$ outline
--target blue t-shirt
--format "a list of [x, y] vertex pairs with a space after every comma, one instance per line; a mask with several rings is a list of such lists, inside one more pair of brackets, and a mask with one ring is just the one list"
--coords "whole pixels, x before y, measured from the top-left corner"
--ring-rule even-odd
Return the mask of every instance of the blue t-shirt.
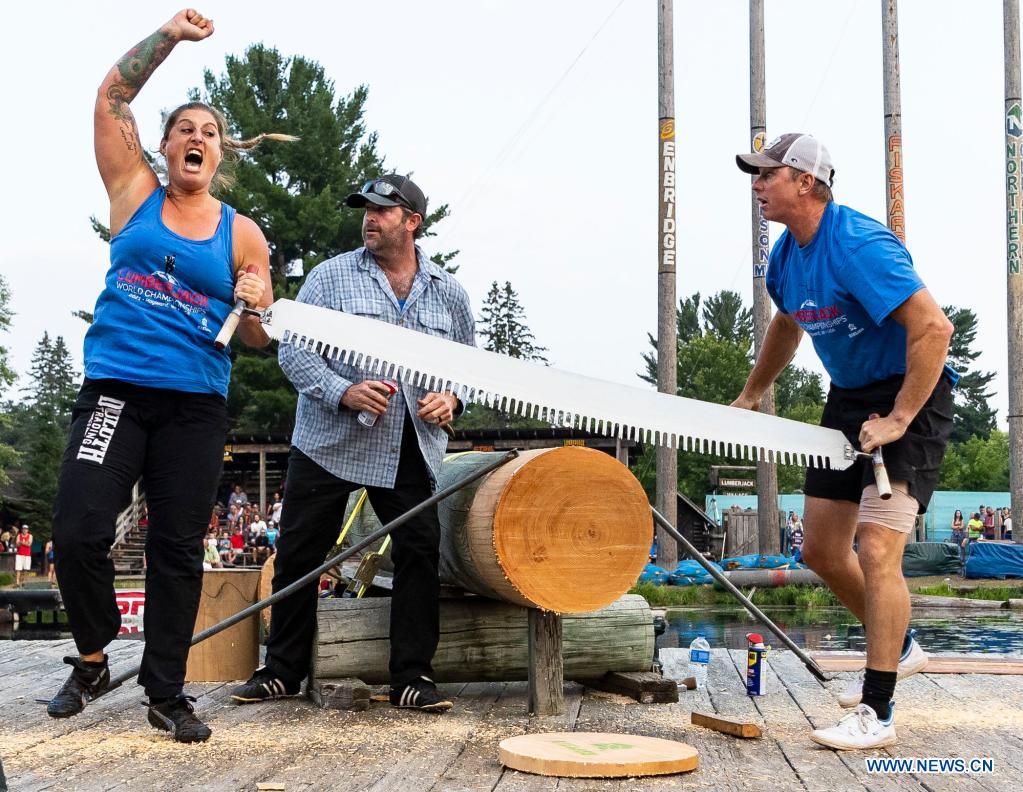
[[233, 272], [232, 225], [236, 210], [223, 203], [218, 228], [211, 238], [195, 241], [176, 234], [163, 224], [161, 216], [166, 190], [159, 186], [142, 204], [122, 230], [111, 241], [111, 263], [84, 343], [85, 375], [91, 379], [113, 379], [147, 387], [197, 393], [215, 393], [226, 397], [231, 364], [228, 350], [216, 350], [214, 340], [233, 305]]
[[[809, 336], [834, 385], [844, 388], [857, 388], [906, 372], [906, 331], [890, 314], [924, 286], [904, 245], [887, 227], [859, 212], [832, 202], [827, 205], [814, 237], [802, 248], [786, 229], [771, 251], [766, 279], [767, 290], [780, 311], [791, 316]], [[947, 372], [954, 382], [958, 375], [946, 366]]]

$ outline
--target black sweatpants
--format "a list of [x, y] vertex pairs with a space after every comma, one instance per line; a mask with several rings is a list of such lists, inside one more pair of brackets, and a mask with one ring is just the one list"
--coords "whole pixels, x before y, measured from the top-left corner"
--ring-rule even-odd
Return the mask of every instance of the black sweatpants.
[[118, 635], [121, 621], [114, 594], [114, 567], [109, 552], [115, 538], [115, 516], [129, 504], [134, 482], [143, 477], [149, 516], [144, 630], [145, 646], [138, 680], [150, 697], [170, 697], [180, 694], [202, 586], [202, 546], [222, 467], [227, 418], [225, 400], [219, 396], [145, 388], [114, 380], [86, 380], [74, 405], [70, 435], [61, 466], [54, 515], [54, 548], [60, 589], [78, 651], [84, 655], [100, 651]]
[[[432, 661], [439, 639], [439, 580], [438, 575], [440, 530], [436, 506], [421, 513], [392, 532], [391, 558], [394, 566], [390, 630], [390, 673], [392, 685], [400, 686], [420, 676], [432, 676]], [[335, 543], [350, 493], [363, 486], [334, 476], [293, 446], [290, 453], [272, 591], [279, 591], [322, 563]], [[315, 629], [318, 585], [315, 581], [272, 606], [271, 632], [267, 642], [267, 668], [288, 683], [298, 683], [308, 674]], [[430, 497], [433, 489], [429, 473], [420, 451], [411, 418], [406, 416], [395, 488], [367, 487], [368, 499], [383, 525]]]

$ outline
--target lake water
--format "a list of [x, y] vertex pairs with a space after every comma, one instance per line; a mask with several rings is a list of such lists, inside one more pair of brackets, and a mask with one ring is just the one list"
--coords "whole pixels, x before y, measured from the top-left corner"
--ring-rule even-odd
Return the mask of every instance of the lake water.
[[[1023, 611], [939, 609], [925, 610], [914, 609], [910, 626], [917, 630], [917, 640], [926, 651], [949, 653], [975, 652], [1023, 655]], [[688, 648], [693, 639], [702, 632], [713, 648], [746, 649], [748, 632], [761, 632], [767, 644], [779, 648], [783, 645], [766, 627], [761, 625], [742, 608], [671, 609], [668, 614], [668, 629], [657, 641], [658, 647]], [[809, 651], [844, 650], [865, 651], [864, 628], [843, 608], [821, 608], [810, 610], [764, 607], [763, 611], [799, 646]]]

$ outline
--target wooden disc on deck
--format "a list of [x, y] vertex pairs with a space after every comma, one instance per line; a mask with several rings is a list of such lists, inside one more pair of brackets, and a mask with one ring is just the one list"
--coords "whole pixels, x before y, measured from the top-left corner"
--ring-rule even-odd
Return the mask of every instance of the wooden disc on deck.
[[521, 735], [503, 740], [499, 743], [500, 760], [504, 765], [513, 769], [546, 776], [569, 777], [632, 777], [669, 774], [693, 771], [699, 766], [699, 756], [696, 749], [684, 743], [651, 737], [609, 733], [565, 732]]

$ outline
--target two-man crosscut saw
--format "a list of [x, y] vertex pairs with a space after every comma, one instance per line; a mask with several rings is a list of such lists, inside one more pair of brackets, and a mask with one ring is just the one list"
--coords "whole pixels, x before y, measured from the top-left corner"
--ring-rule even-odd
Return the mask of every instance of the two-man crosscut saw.
[[409, 383], [433, 391], [452, 391], [464, 402], [473, 402], [591, 432], [675, 448], [750, 460], [839, 469], [848, 468], [859, 454], [839, 431], [750, 411], [661, 393], [572, 373], [461, 344], [374, 319], [281, 298], [261, 313], [261, 322], [268, 335], [277, 340], [356, 367], [372, 375]]

